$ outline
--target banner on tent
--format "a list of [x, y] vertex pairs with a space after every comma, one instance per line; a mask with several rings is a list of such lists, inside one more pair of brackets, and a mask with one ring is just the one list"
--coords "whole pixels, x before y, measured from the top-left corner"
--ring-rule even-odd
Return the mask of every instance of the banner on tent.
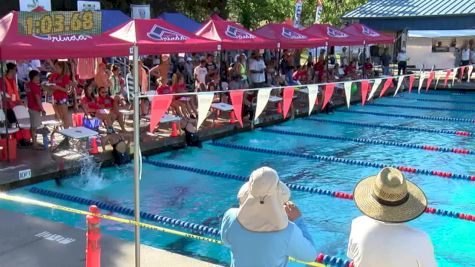
[[294, 19], [294, 25], [292, 25], [296, 28], [300, 28], [301, 24], [301, 19], [302, 9], [303, 5], [302, 0], [296, 0], [295, 6]]
[[101, 3], [98, 1], [79, 1], [81, 0], [77, 1], [77, 10], [80, 11], [100, 11], [101, 9]]
[[102, 13], [100, 12], [87, 11], [83, 12], [57, 11], [52, 12], [20, 12], [18, 19], [18, 28], [19, 34], [28, 35], [34, 35], [43, 38], [47, 38], [51, 35], [81, 35], [85, 36], [92, 35], [100, 35], [102, 32]]
[[21, 0], [19, 1], [20, 11], [32, 12], [31, 11], [41, 8], [47, 11], [51, 11], [51, 0]]
[[132, 4], [130, 5], [131, 13], [131, 17], [134, 19], [150, 19], [151, 17], [150, 5], [146, 4], [140, 5], [136, 5]]

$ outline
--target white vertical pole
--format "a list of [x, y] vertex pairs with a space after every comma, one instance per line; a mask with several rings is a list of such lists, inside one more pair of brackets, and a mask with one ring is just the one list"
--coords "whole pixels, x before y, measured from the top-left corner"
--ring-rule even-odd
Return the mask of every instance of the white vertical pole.
[[141, 169], [140, 162], [140, 107], [139, 105], [140, 103], [139, 95], [140, 97], [139, 78], [138, 51], [138, 48], [135, 44], [132, 48], [133, 60], [134, 95], [134, 158], [134, 200], [135, 222], [136, 220], [135, 229], [135, 266], [140, 267], [140, 228], [139, 224], [140, 218], [140, 167]]

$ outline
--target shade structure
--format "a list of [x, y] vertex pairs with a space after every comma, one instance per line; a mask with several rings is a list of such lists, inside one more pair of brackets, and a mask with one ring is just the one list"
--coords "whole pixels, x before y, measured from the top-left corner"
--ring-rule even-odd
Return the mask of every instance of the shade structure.
[[169, 23], [162, 19], [135, 19], [125, 24], [114, 31], [109, 35], [115, 38], [128, 42], [131, 44], [137, 44], [140, 55], [152, 55], [166, 53], [197, 52], [212, 51], [218, 50], [218, 42], [197, 36]]
[[328, 38], [326, 37], [318, 37], [314, 35], [311, 36], [296, 28], [288, 25], [284, 23], [270, 23], [254, 31], [256, 35], [262, 36], [275, 41], [278, 43], [279, 48], [296, 48], [294, 49], [302, 48], [306, 48], [322, 46], [326, 45]]
[[131, 18], [119, 10], [101, 10], [102, 16], [102, 31], [105, 32], [110, 30], [124, 23], [128, 22]]
[[196, 33], [197, 36], [214, 40], [219, 42], [223, 50], [252, 49], [277, 48], [277, 44], [276, 41], [265, 38], [252, 33], [247, 29], [237, 23], [225, 20], [214, 14], [208, 21], [206, 21], [203, 25]]
[[362, 37], [354, 36], [350, 34], [346, 33], [341, 30], [336, 28], [331, 25], [327, 24], [315, 24], [310, 26], [303, 31], [307, 34], [314, 36], [322, 36], [328, 38], [328, 45], [333, 46], [361, 45], [365, 44], [364, 43], [364, 39]]
[[394, 37], [383, 33], [378, 32], [372, 29], [365, 25], [357, 23], [355, 23], [348, 26], [343, 29], [343, 32], [347, 33], [364, 40], [365, 44], [385, 44], [394, 43]]
[[101, 35], [94, 36], [86, 35], [24, 35], [19, 33], [18, 27], [18, 12], [14, 11], [0, 19], [0, 60], [7, 60], [49, 59], [60, 58], [78, 58], [99, 57], [122, 56], [128, 55], [130, 43], [125, 42], [112, 38], [105, 33]]
[[193, 33], [200, 29], [201, 28], [201, 24], [181, 13], [164, 12], [158, 17], [168, 22], [169, 23], [188, 31], [189, 32]]

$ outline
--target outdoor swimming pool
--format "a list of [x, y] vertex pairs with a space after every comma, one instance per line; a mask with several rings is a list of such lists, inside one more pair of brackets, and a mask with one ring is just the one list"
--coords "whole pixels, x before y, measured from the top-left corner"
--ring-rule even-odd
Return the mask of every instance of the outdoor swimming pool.
[[[275, 132], [281, 130], [298, 133], [366, 139], [452, 148], [462, 148], [475, 151], [475, 136], [460, 136], [454, 134], [367, 127], [362, 125], [341, 124], [341, 122], [364, 123], [425, 129], [444, 129], [458, 131], [475, 132], [475, 123], [458, 122], [354, 113], [358, 111], [388, 114], [475, 119], [475, 110], [461, 111], [431, 110], [431, 108], [468, 109], [475, 107], [475, 94], [455, 95], [444, 91], [420, 95], [404, 93], [401, 97], [380, 99], [375, 103], [389, 105], [399, 105], [407, 107], [351, 106], [349, 114], [344, 107], [330, 115], [321, 114], [305, 119], [299, 119], [218, 140], [218, 143], [206, 142], [202, 149], [189, 148], [151, 156], [148, 160], [157, 161], [245, 176], [256, 168], [266, 165], [275, 168], [284, 182], [349, 193], [360, 179], [377, 173], [379, 168], [304, 158], [295, 155], [318, 155], [392, 165], [450, 172], [457, 174], [475, 175], [475, 154], [457, 154], [386, 145], [289, 135]], [[237, 204], [236, 195], [243, 182], [180, 170], [159, 167], [144, 163], [141, 185], [141, 209], [148, 212], [214, 227], [219, 227], [221, 217], [227, 209]], [[361, 214], [351, 201], [305, 192], [292, 191], [292, 198], [301, 209], [319, 252], [346, 259], [346, 249], [351, 220]], [[434, 244], [439, 266], [472, 266], [475, 261], [475, 222], [430, 214], [424, 214], [411, 224], [428, 232]], [[131, 168], [108, 168], [98, 172], [94, 171], [85, 177], [76, 176], [64, 181], [61, 188], [51, 181], [35, 185], [36, 187], [133, 208], [133, 185]], [[475, 182], [459, 179], [448, 179], [431, 175], [405, 173], [407, 177], [425, 191], [431, 207], [475, 215]], [[225, 264], [229, 258], [228, 251], [220, 246], [158, 233], [148, 230], [142, 230], [142, 237], [145, 244]], [[1, 202], [0, 207], [84, 228], [85, 221], [84, 217], [23, 205]], [[133, 227], [102, 221], [102, 232], [129, 240], [133, 240]], [[31, 193], [28, 187], [11, 191], [12, 195], [19, 195], [82, 209], [87, 206]], [[226, 144], [280, 151], [291, 152], [289, 156], [224, 147]], [[406, 106], [424, 107], [428, 109], [413, 109]]]

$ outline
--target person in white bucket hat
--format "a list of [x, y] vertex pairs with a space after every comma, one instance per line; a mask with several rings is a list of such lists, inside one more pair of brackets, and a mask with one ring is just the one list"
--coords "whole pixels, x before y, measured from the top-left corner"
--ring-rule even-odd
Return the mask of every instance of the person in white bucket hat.
[[288, 256], [304, 261], [315, 261], [316, 251], [311, 238], [306, 228], [299, 210], [290, 200], [290, 192], [287, 186], [280, 181], [276, 171], [268, 167], [262, 167], [251, 174], [249, 181], [242, 186], [238, 194], [239, 208], [229, 209], [224, 215], [221, 227], [221, 236], [224, 243], [231, 251], [231, 267], [267, 266], [272, 267], [278, 267], [287, 266]]
[[425, 233], [403, 223], [416, 219], [427, 209], [427, 199], [422, 190], [413, 183], [407, 180], [398, 169], [388, 167], [383, 169], [375, 176], [371, 176], [360, 181], [354, 189], [354, 200], [357, 207], [364, 215], [353, 220], [352, 224], [347, 253], [348, 257], [354, 260], [354, 267], [433, 267], [437, 266], [435, 259], [433, 246], [429, 236]]

